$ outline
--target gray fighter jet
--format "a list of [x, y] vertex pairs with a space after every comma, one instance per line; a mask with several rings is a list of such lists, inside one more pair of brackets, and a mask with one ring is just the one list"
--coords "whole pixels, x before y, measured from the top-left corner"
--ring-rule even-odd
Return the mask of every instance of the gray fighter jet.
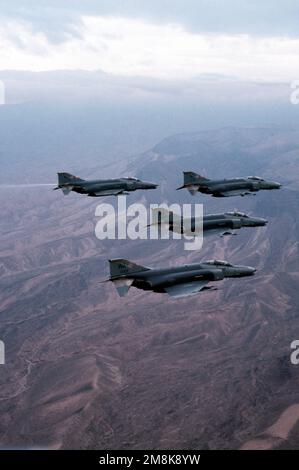
[[[265, 226], [268, 221], [263, 218], [251, 217], [244, 213], [236, 211], [223, 213], [204, 215], [202, 221], [202, 229], [204, 235], [208, 235], [219, 234], [220, 236], [231, 235], [237, 235], [234, 231], [242, 228], [243, 227], [258, 227]], [[156, 225], [160, 226], [164, 223], [170, 231], [191, 236], [196, 235], [196, 230], [201, 226], [195, 217], [187, 219], [165, 208], [160, 207], [152, 210], [152, 225]]]
[[211, 281], [219, 281], [225, 278], [251, 276], [256, 272], [256, 269], [248, 266], [235, 266], [225, 261], [220, 261], [216, 260], [193, 264], [189, 264], [176, 267], [155, 269], [147, 267], [141, 266], [125, 259], [114, 259], [109, 260], [110, 266], [110, 277], [107, 281], [113, 282], [120, 296], [125, 296], [131, 286], [144, 290], [149, 290], [160, 293], [166, 293], [173, 297], [177, 298], [184, 297], [196, 294], [204, 290], [216, 288], [206, 285]]
[[260, 190], [268, 190], [279, 189], [282, 185], [276, 182], [267, 181], [257, 176], [250, 176], [242, 178], [238, 178], [217, 180], [212, 180], [193, 172], [184, 172], [184, 185], [176, 189], [186, 188], [193, 196], [198, 192], [205, 194], [210, 194], [215, 197], [243, 196], [254, 193]]
[[99, 180], [90, 180], [88, 181], [65, 172], [63, 173], [58, 173], [58, 185], [54, 190], [61, 189], [66, 196], [72, 191], [82, 194], [86, 194], [91, 197], [96, 197], [125, 194], [140, 189], [155, 189], [158, 185], [153, 183], [145, 182], [133, 177], [115, 179]]

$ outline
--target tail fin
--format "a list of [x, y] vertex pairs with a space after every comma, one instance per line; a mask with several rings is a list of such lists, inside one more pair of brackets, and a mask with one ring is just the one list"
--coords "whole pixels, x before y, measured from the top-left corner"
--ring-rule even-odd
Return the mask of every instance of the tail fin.
[[142, 271], [146, 271], [151, 268], [144, 267], [136, 264], [128, 260], [124, 259], [113, 259], [109, 260], [110, 268], [110, 280], [112, 280], [118, 292], [119, 296], [123, 297], [126, 295], [134, 280], [129, 278], [130, 273], [134, 273]]
[[176, 189], [178, 190], [186, 188], [187, 188], [189, 192], [193, 195], [198, 191], [198, 186], [202, 185], [204, 183], [209, 181], [209, 179], [202, 176], [194, 172], [189, 171], [187, 172], [183, 172], [184, 176], [184, 184], [180, 187]]
[[194, 172], [189, 171], [187, 172], [183, 172], [184, 176], [184, 186], [191, 185], [195, 183], [202, 183], [206, 181], [209, 181], [209, 179], [202, 176]]
[[110, 261], [109, 259], [110, 268], [110, 272], [111, 280], [113, 280], [113, 278], [119, 278], [117, 277], [127, 276], [133, 273], [150, 270], [148, 269], [151, 269], [134, 263], [128, 260], [124, 259], [111, 259]]
[[182, 220], [182, 216], [181, 215], [174, 212], [170, 209], [167, 209], [162, 207], [152, 208], [152, 222], [150, 225], [154, 226], [155, 225], [160, 226], [163, 224], [167, 224], [165, 225], [169, 227], [169, 229], [176, 232], [181, 233]]
[[155, 224], [160, 225], [164, 223], [168, 224], [169, 223], [173, 223], [174, 216], [175, 216], [174, 212], [165, 208], [159, 207], [152, 209], [152, 224]]
[[69, 173], [63, 172], [62, 173], [58, 173], [58, 186], [60, 186], [66, 184], [70, 184], [74, 182], [84, 181], [84, 180]]

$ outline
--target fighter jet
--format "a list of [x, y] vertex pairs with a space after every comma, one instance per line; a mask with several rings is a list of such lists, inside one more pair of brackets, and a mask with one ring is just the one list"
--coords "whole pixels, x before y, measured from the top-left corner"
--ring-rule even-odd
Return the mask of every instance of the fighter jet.
[[136, 178], [131, 177], [115, 179], [99, 180], [85, 180], [68, 173], [62, 172], [64, 173], [58, 173], [58, 186], [53, 190], [61, 189], [66, 196], [72, 191], [82, 194], [86, 194], [91, 197], [96, 197], [125, 194], [140, 189], [153, 189], [157, 188], [157, 184], [142, 181]]
[[110, 278], [106, 281], [112, 281], [121, 297], [126, 295], [131, 286], [144, 290], [149, 290], [160, 293], [166, 293], [175, 298], [180, 298], [196, 294], [204, 290], [212, 289], [216, 288], [206, 285], [211, 281], [219, 281], [225, 278], [251, 276], [256, 272], [256, 269], [248, 266], [235, 266], [225, 261], [213, 260], [200, 263], [183, 265], [176, 267], [155, 269], [139, 265], [125, 259], [109, 259], [110, 269]]
[[255, 193], [260, 190], [271, 190], [280, 188], [281, 184], [274, 182], [268, 181], [256, 176], [251, 176], [239, 178], [216, 180], [212, 180], [193, 172], [187, 171], [189, 172], [184, 172], [184, 185], [176, 189], [186, 188], [193, 196], [198, 192], [205, 194], [210, 194], [215, 197], [243, 196]]
[[[206, 235], [218, 234], [222, 237], [228, 235], [237, 235], [234, 231], [242, 228], [243, 227], [258, 227], [265, 226], [268, 221], [263, 218], [251, 217], [244, 213], [236, 211], [223, 213], [203, 215], [202, 226], [203, 234]], [[190, 236], [195, 236], [197, 228], [201, 226], [195, 217], [187, 219], [165, 208], [160, 207], [152, 209], [152, 223], [148, 226], [155, 225], [160, 226], [164, 224], [168, 227], [169, 231]]]

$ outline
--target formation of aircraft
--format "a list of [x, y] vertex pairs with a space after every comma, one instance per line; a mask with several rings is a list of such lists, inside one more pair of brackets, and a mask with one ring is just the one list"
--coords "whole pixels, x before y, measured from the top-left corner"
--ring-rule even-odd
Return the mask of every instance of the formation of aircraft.
[[[215, 286], [207, 286], [212, 281], [218, 281], [228, 278], [251, 276], [255, 274], [256, 269], [249, 266], [239, 266], [220, 260], [204, 261], [200, 263], [183, 265], [174, 267], [154, 268], [145, 267], [128, 260], [119, 258], [109, 260], [110, 270], [110, 278], [106, 280], [113, 282], [120, 296], [124, 296], [132, 286], [142, 290], [165, 293], [175, 298], [179, 298], [197, 294], [205, 290], [215, 290]], [[212, 180], [193, 172], [184, 172], [184, 184], [179, 189], [186, 188], [193, 196], [198, 192], [216, 197], [243, 196], [256, 193], [261, 190], [271, 190], [280, 188], [281, 184], [255, 176], [240, 178]], [[146, 182], [133, 177], [101, 180], [84, 180], [68, 173], [58, 173], [58, 185], [55, 189], [61, 189], [65, 196], [72, 191], [94, 197], [128, 194], [129, 192], [139, 190], [156, 189], [158, 184]], [[222, 236], [235, 234], [234, 230], [240, 229], [244, 227], [258, 227], [267, 225], [267, 219], [252, 217], [242, 212], [234, 211], [217, 214], [210, 214], [203, 216], [202, 226], [204, 234], [218, 233]], [[180, 233], [195, 235], [197, 225], [195, 218], [185, 219], [181, 216], [162, 208], [157, 208], [157, 225], [168, 224], [169, 230]]]

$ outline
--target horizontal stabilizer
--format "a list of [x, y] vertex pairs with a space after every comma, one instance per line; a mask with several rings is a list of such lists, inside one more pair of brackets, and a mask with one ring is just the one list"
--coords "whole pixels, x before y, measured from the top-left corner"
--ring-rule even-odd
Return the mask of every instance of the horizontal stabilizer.
[[61, 188], [63, 193], [65, 196], [67, 195], [72, 191], [73, 187], [71, 186], [66, 186], [68, 187], [63, 187]]
[[187, 189], [192, 196], [194, 196], [198, 191], [198, 186], [190, 185], [186, 186]]
[[125, 278], [123, 279], [118, 279], [113, 281], [114, 284], [120, 297], [124, 297], [127, 293], [129, 290], [129, 289], [133, 282], [133, 281], [134, 280]]

